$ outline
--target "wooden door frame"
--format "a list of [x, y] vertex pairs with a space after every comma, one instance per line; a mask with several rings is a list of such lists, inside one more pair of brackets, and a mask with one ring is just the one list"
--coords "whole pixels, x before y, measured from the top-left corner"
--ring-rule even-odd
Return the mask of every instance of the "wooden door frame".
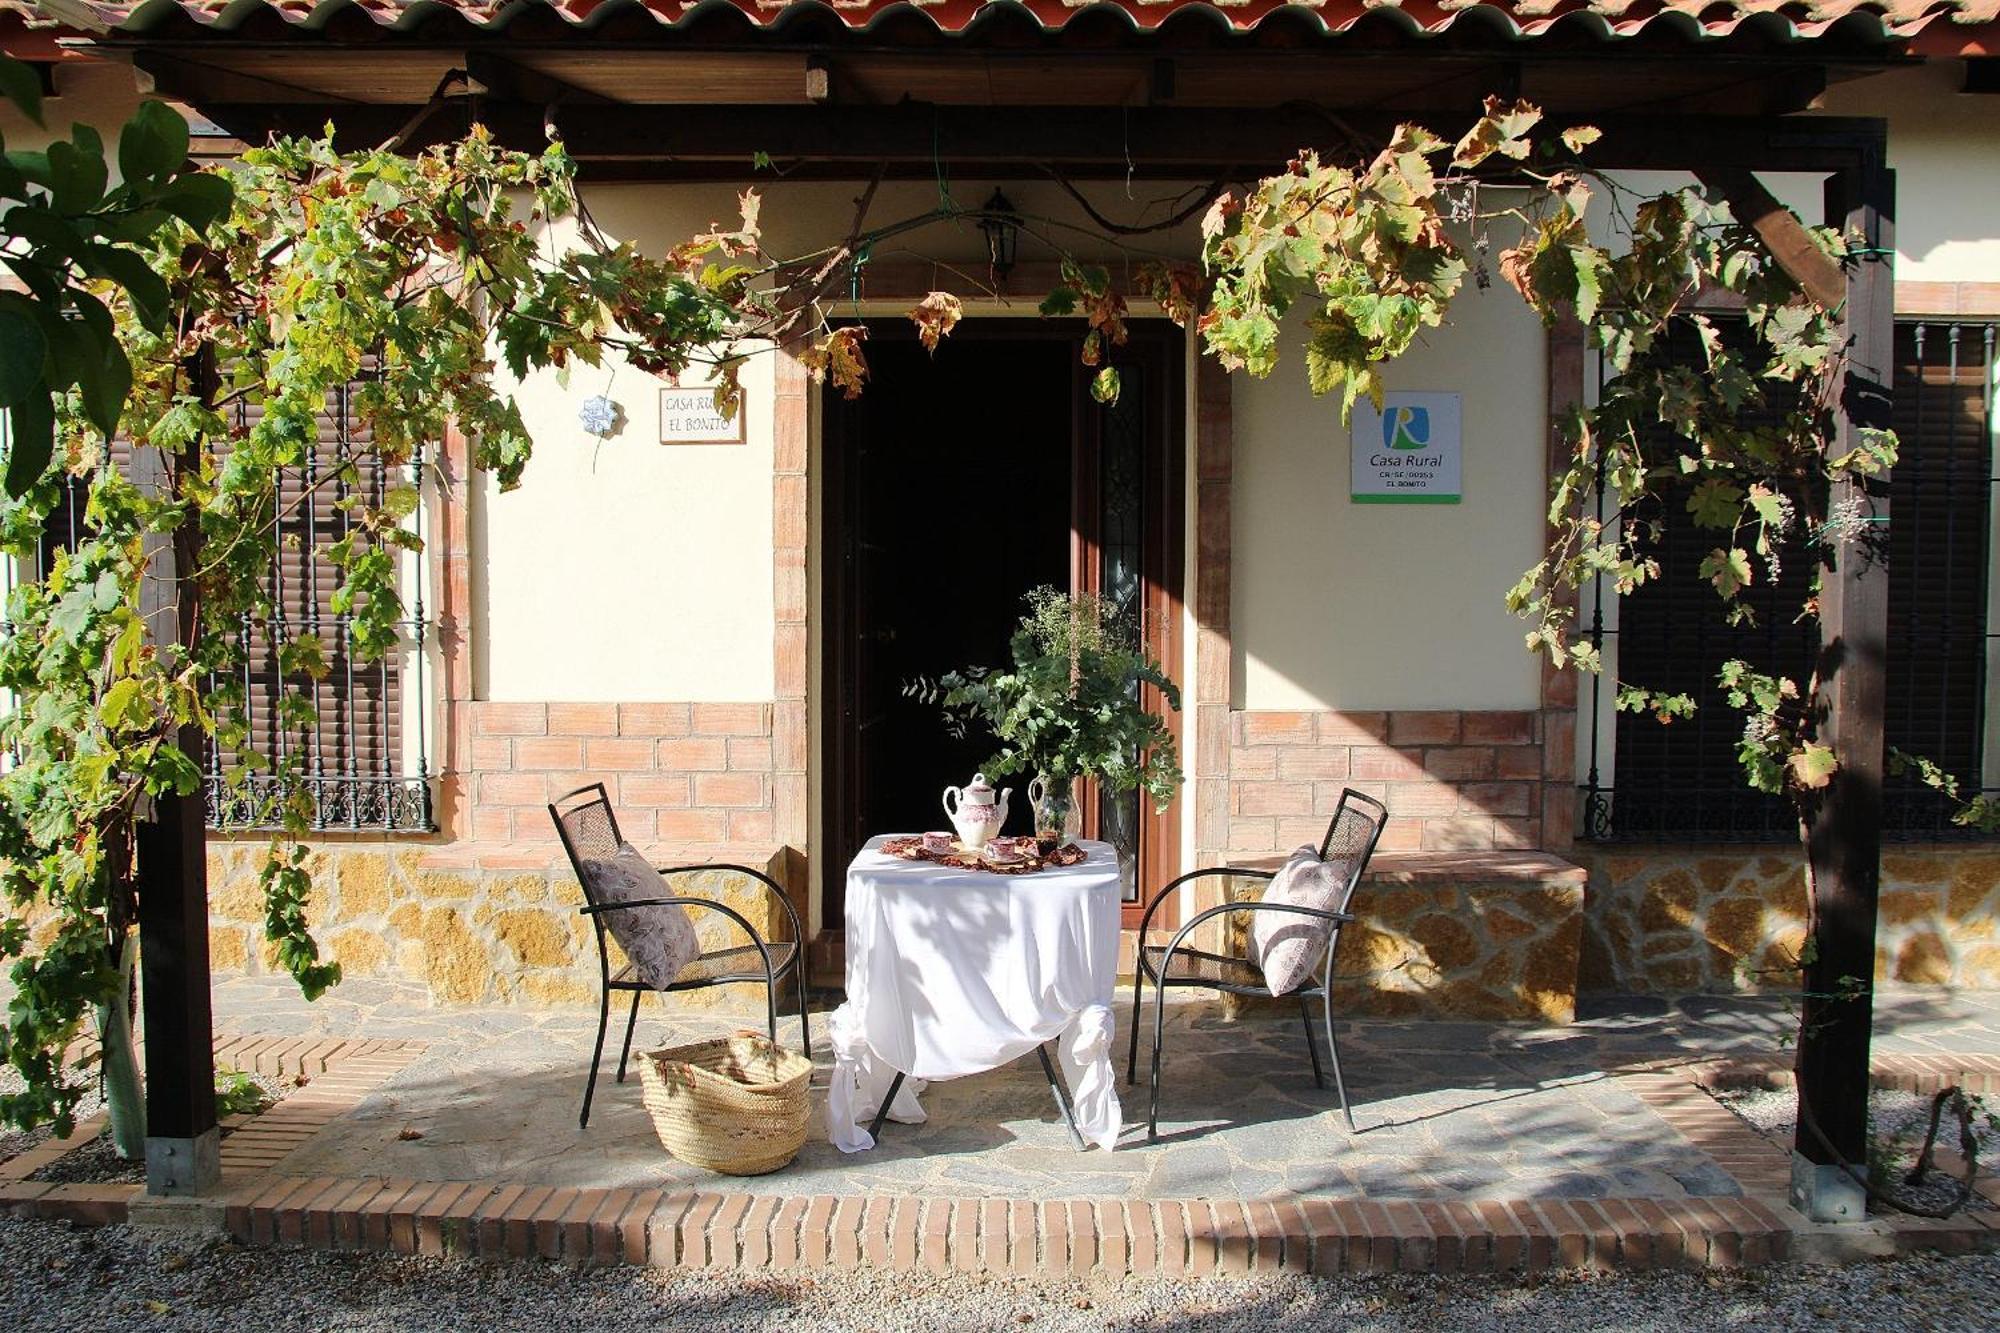
[[[844, 865], [833, 863], [833, 850], [846, 842], [840, 825], [846, 810], [834, 790], [851, 786], [858, 755], [852, 724], [852, 685], [858, 648], [847, 628], [852, 614], [854, 569], [843, 548], [847, 535], [845, 425], [840, 411], [826, 411], [821, 418], [820, 614], [823, 628], [820, 677], [825, 719], [817, 748], [823, 792], [817, 829], [822, 934], [830, 943], [841, 936]], [[1132, 320], [1128, 345], [1119, 355], [1140, 355], [1156, 373], [1146, 376], [1158, 429], [1149, 422], [1148, 441], [1152, 448], [1145, 484], [1146, 533], [1142, 564], [1146, 581], [1145, 630], [1151, 650], [1172, 675], [1183, 662], [1186, 414], [1183, 332], [1164, 319]], [[1090, 368], [1072, 362], [1072, 454], [1071, 588], [1094, 590], [1098, 581], [1095, 502], [1096, 437], [1087, 409]], [[1162, 814], [1142, 805], [1141, 845], [1150, 849], [1137, 903], [1124, 906], [1122, 926], [1133, 929], [1148, 897], [1180, 870], [1182, 793]], [[1024, 340], [1081, 341], [1082, 321], [973, 316], [959, 323], [953, 341]], [[917, 330], [906, 318], [867, 317], [870, 341], [914, 341]], [[1182, 710], [1166, 712], [1168, 727], [1185, 761], [1185, 693]], [[1095, 826], [1095, 793], [1087, 782], [1082, 796], [1086, 830]], [[1157, 924], [1172, 924], [1173, 904], [1166, 904]]]
[[[1165, 319], [1132, 321], [1128, 342], [1111, 360], [1138, 358], [1146, 365], [1148, 455], [1142, 494], [1144, 541], [1140, 563], [1145, 586], [1141, 614], [1141, 639], [1171, 677], [1179, 671], [1183, 660], [1185, 540], [1185, 346], [1182, 331]], [[1078, 364], [1077, 424], [1073, 443], [1072, 586], [1075, 591], [1099, 591], [1102, 572], [1099, 523], [1100, 438], [1088, 409], [1087, 380], [1093, 372]], [[1180, 872], [1182, 796], [1179, 792], [1164, 811], [1156, 811], [1141, 794], [1140, 845], [1144, 853], [1137, 882], [1138, 899], [1122, 908], [1122, 926], [1135, 930], [1149, 900]], [[1079, 795], [1084, 829], [1096, 830], [1099, 794], [1095, 782], [1085, 782]], [[1162, 710], [1177, 751], [1184, 755], [1186, 696], [1181, 709]], [[1158, 690], [1146, 688], [1147, 703], [1159, 709]], [[1171, 925], [1175, 916], [1169, 903], [1159, 924]]]

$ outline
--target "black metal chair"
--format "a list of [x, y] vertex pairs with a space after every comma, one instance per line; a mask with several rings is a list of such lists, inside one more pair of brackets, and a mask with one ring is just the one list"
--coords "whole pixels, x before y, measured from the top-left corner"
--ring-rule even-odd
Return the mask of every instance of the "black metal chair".
[[[632, 991], [632, 1000], [616, 1080], [624, 1082], [640, 998], [649, 990], [670, 993], [752, 981], [766, 985], [768, 1032], [773, 1045], [777, 1044], [777, 984], [790, 973], [795, 979], [804, 1055], [811, 1058], [806, 982], [800, 922], [782, 887], [761, 871], [744, 865], [717, 863], [657, 868], [663, 877], [707, 871], [731, 871], [761, 882], [782, 909], [791, 929], [791, 941], [766, 941], [743, 914], [723, 903], [691, 896], [672, 896], [606, 903], [597, 901], [582, 864], [585, 859], [609, 859], [622, 842], [605, 786], [599, 782], [565, 794], [547, 807], [587, 900], [581, 912], [593, 921], [599, 954], [601, 986], [600, 1020], [579, 1125], [587, 1127], [608, 1024], [611, 992]], [[655, 988], [640, 978], [630, 962], [614, 973], [610, 968], [605, 917], [609, 912], [664, 905], [701, 909], [727, 916], [746, 934], [750, 943], [701, 953], [665, 988]]]
[[1381, 802], [1352, 789], [1345, 789], [1317, 853], [1323, 861], [1333, 856], [1351, 860], [1348, 877], [1332, 910], [1258, 901], [1231, 902], [1205, 910], [1180, 927], [1166, 946], [1147, 944], [1147, 929], [1156, 910], [1184, 884], [1209, 875], [1271, 880], [1276, 872], [1232, 867], [1201, 868], [1172, 880], [1147, 905], [1139, 926], [1127, 1084], [1135, 1082], [1143, 985], [1151, 980], [1156, 986], [1148, 1125], [1148, 1141], [1157, 1139], [1166, 988], [1199, 987], [1259, 998], [1277, 998], [1267, 986], [1257, 960], [1194, 949], [1185, 943], [1193, 930], [1211, 920], [1231, 914], [1282, 913], [1326, 920], [1331, 926], [1318, 981], [1296, 990], [1316, 1084], [1325, 1087], [1308, 1001], [1318, 997], [1333, 1076], [1349, 1132], [1355, 1128], [1341, 1073], [1331, 1011], [1332, 970], [1341, 926], [1354, 918], [1346, 911], [1386, 824], [1387, 812]]

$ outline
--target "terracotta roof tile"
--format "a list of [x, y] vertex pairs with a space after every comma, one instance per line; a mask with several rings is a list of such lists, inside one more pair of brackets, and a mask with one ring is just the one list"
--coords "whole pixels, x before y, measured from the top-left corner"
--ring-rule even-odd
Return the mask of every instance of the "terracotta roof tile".
[[[1631, 37], [1658, 20], [1680, 28], [1693, 23], [1707, 36], [1726, 36], [1747, 20], [1772, 25], [1779, 34], [1808, 40], [1847, 20], [1871, 25], [1883, 41], [1905, 40], [1939, 25], [1975, 28], [2000, 22], [2000, 0], [998, 0], [1023, 8], [1047, 28], [1060, 27], [1084, 9], [1120, 9], [1140, 28], [1152, 29], [1183, 9], [1206, 9], [1241, 31], [1253, 28], [1274, 13], [1310, 13], [1329, 31], [1343, 31], [1374, 10], [1397, 10], [1417, 31], [1440, 34], [1471, 9], [1505, 18], [1520, 36], [1534, 37], [1573, 15], [1586, 14], [1602, 23], [1606, 36]], [[358, 8], [383, 27], [409, 26], [440, 11], [455, 11], [474, 26], [498, 27], [533, 9], [551, 7], [569, 22], [582, 26], [609, 10], [639, 6], [669, 27], [718, 5], [732, 5], [760, 25], [773, 25], [800, 9], [822, 8], [853, 28], [867, 27], [887, 13], [924, 12], [944, 31], [962, 31], [996, 0], [38, 0], [0, 0], [0, 10], [80, 31], [144, 31], [178, 10], [199, 22], [227, 30], [266, 9], [297, 25], [318, 28], [343, 9]]]

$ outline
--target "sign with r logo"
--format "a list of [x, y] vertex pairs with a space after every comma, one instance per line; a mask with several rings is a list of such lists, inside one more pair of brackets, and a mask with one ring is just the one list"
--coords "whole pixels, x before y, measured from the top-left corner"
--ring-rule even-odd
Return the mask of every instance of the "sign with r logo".
[[1357, 503], [1417, 503], [1452, 504], [1461, 501], [1461, 400], [1455, 392], [1389, 392], [1379, 413], [1365, 398], [1355, 404], [1351, 419], [1351, 499]]

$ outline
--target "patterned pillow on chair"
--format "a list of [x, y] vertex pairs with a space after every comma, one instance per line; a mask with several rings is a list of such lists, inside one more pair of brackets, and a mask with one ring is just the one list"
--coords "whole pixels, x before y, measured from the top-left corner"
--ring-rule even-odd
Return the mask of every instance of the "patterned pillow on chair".
[[[686, 908], [677, 904], [604, 912], [601, 919], [632, 963], [638, 978], [654, 989], [665, 989], [701, 951]], [[591, 858], [581, 861], [591, 902], [601, 905], [675, 896], [665, 880], [636, 847], [621, 842], [611, 859]]]
[[[1267, 986], [1274, 995], [1288, 994], [1306, 983], [1321, 959], [1334, 925], [1321, 919], [1290, 913], [1265, 912], [1252, 914], [1251, 941], [1254, 958], [1262, 970]], [[1267, 903], [1283, 903], [1329, 911], [1336, 910], [1351, 867], [1343, 857], [1321, 862], [1313, 846], [1298, 847], [1270, 883], [1261, 900]]]

